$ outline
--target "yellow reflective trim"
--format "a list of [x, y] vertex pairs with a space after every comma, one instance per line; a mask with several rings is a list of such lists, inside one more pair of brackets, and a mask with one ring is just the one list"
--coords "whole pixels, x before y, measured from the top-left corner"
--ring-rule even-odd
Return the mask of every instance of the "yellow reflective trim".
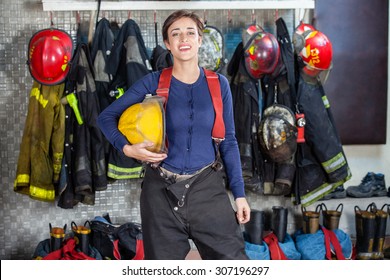
[[[321, 198], [335, 189], [339, 186], [343, 184], [347, 181], [351, 179], [352, 175], [349, 169], [348, 168], [348, 173], [347, 177], [342, 180], [339, 181], [332, 184], [326, 183], [323, 184], [314, 190], [305, 195], [300, 196], [300, 202], [303, 207], [305, 207], [309, 206], [320, 199]], [[296, 199], [295, 195], [292, 196], [292, 200], [295, 204], [296, 203]]]
[[322, 96], [322, 98], [325, 108], [328, 108], [326, 109], [330, 108], [330, 104], [329, 101], [326, 96]]
[[50, 201], [55, 199], [55, 191], [53, 190], [49, 190], [45, 189], [30, 185], [30, 196], [34, 198]]
[[116, 170], [114, 171], [121, 172], [135, 172], [142, 171], [143, 167], [142, 166], [131, 168], [129, 168], [119, 167], [112, 164], [108, 164], [109, 169]]
[[30, 176], [27, 174], [21, 174], [17, 176], [14, 183], [15, 186], [20, 183], [23, 184], [29, 184], [30, 180]]
[[43, 98], [43, 95], [42, 97], [40, 90], [38, 88], [34, 88], [31, 90], [30, 97], [35, 97], [36, 99], [42, 106], [44, 108], [46, 107], [49, 101]]
[[53, 156], [54, 160], [57, 161], [61, 161], [63, 157], [63, 153], [54, 153]]
[[346, 164], [346, 161], [343, 154], [341, 152], [329, 160], [325, 162], [322, 163], [322, 165], [326, 172], [329, 174], [340, 168]]
[[116, 166], [112, 164], [108, 164], [108, 169], [107, 176], [114, 179], [130, 179], [141, 178], [143, 173], [143, 168], [142, 166], [133, 168], [125, 168]]
[[53, 164], [54, 174], [59, 174], [61, 171], [62, 165], [60, 164]]
[[107, 176], [113, 179], [121, 180], [122, 179], [138, 179], [142, 177], [141, 174], [131, 174], [123, 175], [119, 175], [109, 172], [108, 171]]

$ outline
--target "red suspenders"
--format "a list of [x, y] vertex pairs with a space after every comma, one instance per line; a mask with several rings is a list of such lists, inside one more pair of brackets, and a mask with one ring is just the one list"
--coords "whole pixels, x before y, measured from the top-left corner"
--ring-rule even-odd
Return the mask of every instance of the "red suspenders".
[[[215, 119], [213, 128], [212, 133], [212, 138], [218, 143], [224, 140], [225, 136], [225, 127], [223, 119], [223, 105], [220, 86], [218, 76], [215, 72], [205, 69], [204, 69], [213, 104], [215, 113]], [[160, 76], [158, 88], [156, 91], [157, 95], [161, 96], [165, 98], [165, 104], [167, 104], [168, 97], [169, 93], [169, 89], [172, 75], [172, 67], [169, 67], [162, 70], [161, 76]]]

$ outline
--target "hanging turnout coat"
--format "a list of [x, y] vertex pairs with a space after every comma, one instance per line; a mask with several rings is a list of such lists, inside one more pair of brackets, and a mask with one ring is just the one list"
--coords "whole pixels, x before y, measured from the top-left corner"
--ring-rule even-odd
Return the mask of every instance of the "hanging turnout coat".
[[115, 100], [115, 97], [109, 96], [110, 86], [112, 82], [112, 76], [106, 72], [106, 65], [114, 43], [115, 35], [112, 29], [110, 22], [106, 18], [102, 18], [97, 24], [93, 39], [91, 46], [91, 57], [93, 65], [95, 77], [96, 90], [99, 97], [100, 107], [101, 111], [105, 108]]
[[56, 192], [56, 188], [58, 184], [63, 155], [65, 126], [64, 123], [64, 107], [60, 101], [64, 91], [64, 84], [50, 86], [42, 85], [34, 81], [30, 94], [28, 110], [26, 121], [21, 144], [19, 157], [17, 166], [16, 177], [14, 184], [14, 191], [20, 193], [28, 195], [34, 199], [51, 202], [55, 200]]
[[241, 125], [236, 125], [236, 137], [238, 142], [243, 175], [244, 177], [245, 188], [254, 193], [263, 194], [262, 164], [263, 160], [260, 153], [257, 132], [260, 118], [259, 111], [261, 106], [262, 98], [258, 90], [258, 83], [249, 77], [245, 69], [243, 51], [243, 44], [242, 42], [237, 45], [236, 49], [228, 66], [228, 73], [231, 78], [230, 85], [233, 99], [234, 117], [235, 123]]
[[[92, 64], [89, 55], [89, 50], [86, 44], [80, 43], [77, 48], [75, 53], [71, 70], [69, 74], [69, 81], [67, 85], [67, 94], [75, 93], [78, 100], [78, 107], [83, 123], [79, 124], [73, 116], [72, 118], [73, 122], [67, 122], [65, 146], [67, 181], [66, 185], [62, 187], [60, 193], [63, 194], [70, 192], [65, 192], [64, 188], [72, 188], [76, 199], [73, 204], [80, 202], [90, 205], [94, 205], [95, 201], [95, 192], [107, 189], [107, 181], [106, 166], [104, 146], [104, 139], [102, 134], [96, 123], [97, 117], [100, 112], [98, 97], [96, 91], [92, 69]], [[59, 206], [63, 208], [71, 208], [72, 200], [59, 199]]]
[[[147, 74], [152, 71], [149, 58], [141, 32], [137, 23], [133, 19], [128, 19], [122, 26], [112, 49], [106, 65], [106, 72], [113, 76], [113, 80], [111, 84], [111, 89], [118, 87], [125, 90], [131, 87], [134, 83]], [[143, 177], [144, 170], [142, 164], [136, 160], [125, 156], [122, 152], [117, 150], [112, 146], [110, 146], [107, 175], [113, 179], [134, 179]]]
[[302, 204], [305, 207], [313, 203], [332, 191], [350, 179], [351, 175], [347, 160], [335, 125], [331, 111], [329, 102], [320, 81], [316, 79], [311, 79], [302, 75], [299, 77], [298, 92], [298, 102], [301, 110], [305, 115], [306, 120], [305, 133], [305, 138], [306, 142], [298, 145], [297, 156], [297, 166], [298, 172], [296, 176], [296, 187], [294, 199], [296, 203]]

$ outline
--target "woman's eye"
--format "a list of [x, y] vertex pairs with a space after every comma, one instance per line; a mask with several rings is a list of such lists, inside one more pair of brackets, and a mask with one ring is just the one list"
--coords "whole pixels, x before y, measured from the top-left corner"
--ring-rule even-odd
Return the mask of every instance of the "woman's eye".
[[195, 32], [193, 31], [189, 31], [188, 34], [192, 36], [196, 35], [195, 34]]

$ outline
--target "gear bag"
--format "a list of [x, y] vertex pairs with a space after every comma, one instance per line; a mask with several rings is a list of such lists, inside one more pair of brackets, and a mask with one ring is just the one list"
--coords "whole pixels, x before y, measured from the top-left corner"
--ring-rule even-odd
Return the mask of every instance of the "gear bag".
[[328, 260], [335, 259], [340, 260], [351, 259], [352, 255], [352, 242], [349, 236], [343, 231], [339, 229], [333, 230], [328, 230], [321, 225], [317, 232], [313, 233], [304, 233], [302, 229], [298, 230], [294, 235], [293, 238], [295, 242], [296, 248], [301, 254], [303, 260]]
[[144, 258], [144, 254], [143, 245], [141, 225], [137, 223], [128, 222], [121, 225], [112, 224], [108, 215], [103, 217], [99, 216], [95, 217], [91, 222], [91, 243], [100, 253], [104, 259], [131, 260], [140, 260]]

